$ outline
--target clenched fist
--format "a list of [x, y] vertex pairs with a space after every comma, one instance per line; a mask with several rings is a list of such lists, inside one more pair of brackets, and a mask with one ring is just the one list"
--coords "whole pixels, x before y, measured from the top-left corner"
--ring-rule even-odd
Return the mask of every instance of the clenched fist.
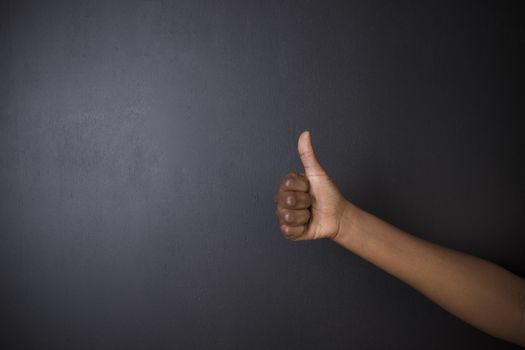
[[317, 160], [311, 142], [310, 132], [306, 131], [300, 135], [298, 143], [298, 150], [305, 172], [301, 173], [292, 172], [285, 176], [275, 197], [277, 205], [276, 213], [279, 220], [281, 231], [288, 240], [307, 240], [325, 238], [333, 238], [338, 234], [342, 217], [349, 203], [342, 195]]

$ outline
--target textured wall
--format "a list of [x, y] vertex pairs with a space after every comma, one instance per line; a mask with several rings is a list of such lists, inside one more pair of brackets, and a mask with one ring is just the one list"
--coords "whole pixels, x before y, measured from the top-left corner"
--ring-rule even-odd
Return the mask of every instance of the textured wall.
[[416, 349], [515, 348], [469, 327], [395, 279], [329, 241], [291, 243], [281, 238], [272, 200], [282, 176], [301, 167], [295, 148], [300, 130], [310, 128], [319, 159], [347, 197], [365, 209], [418, 236], [486, 258], [524, 276], [525, 268], [523, 133], [523, 90], [525, 53], [523, 16], [516, 3], [462, 4], [347, 1], [22, 1], [0, 1], [0, 348], [5, 349], [189, 349], [193, 348], [256, 349]]

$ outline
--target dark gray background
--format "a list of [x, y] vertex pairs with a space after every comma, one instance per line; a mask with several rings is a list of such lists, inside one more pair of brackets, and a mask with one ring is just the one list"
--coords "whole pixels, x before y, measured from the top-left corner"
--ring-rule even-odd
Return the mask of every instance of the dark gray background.
[[515, 348], [461, 322], [407, 286], [329, 241], [292, 243], [283, 239], [278, 229], [273, 198], [282, 177], [291, 170], [302, 171], [296, 149], [299, 132], [310, 128], [318, 157], [343, 193], [357, 205], [420, 237], [489, 259], [523, 276], [525, 269], [524, 240], [524, 153], [521, 148], [525, 49], [523, 15], [516, 2], [446, 4], [438, 2], [209, 1], [1, 1], [0, 42], [0, 323], [2, 349], [189, 349], [193, 348], [256, 349], [416, 349]]

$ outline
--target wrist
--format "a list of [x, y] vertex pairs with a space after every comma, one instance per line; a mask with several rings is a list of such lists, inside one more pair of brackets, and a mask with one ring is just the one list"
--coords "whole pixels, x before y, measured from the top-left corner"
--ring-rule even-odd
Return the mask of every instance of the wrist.
[[349, 235], [350, 236], [354, 226], [359, 208], [350, 202], [345, 200], [344, 208], [339, 222], [339, 227], [337, 233], [331, 239], [337, 243], [341, 244], [341, 242], [345, 241]]

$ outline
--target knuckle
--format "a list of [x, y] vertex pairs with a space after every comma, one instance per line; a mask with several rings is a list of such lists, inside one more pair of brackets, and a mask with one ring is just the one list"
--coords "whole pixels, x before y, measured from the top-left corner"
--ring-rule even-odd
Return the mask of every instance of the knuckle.
[[290, 193], [285, 196], [285, 199], [284, 199], [287, 206], [292, 207], [296, 205], [297, 201], [297, 199], [295, 195], [291, 193]]
[[284, 188], [290, 187], [293, 183], [295, 181], [294, 178], [288, 175], [284, 177], [281, 183], [281, 189]]
[[302, 150], [300, 153], [300, 157], [303, 158], [308, 159], [314, 156], [314, 155], [313, 151], [309, 150]]
[[292, 180], [296, 178], [295, 174], [294, 176], [293, 173], [290, 173], [286, 175], [283, 179], [283, 183], [286, 183], [287, 180]]
[[295, 218], [293, 214], [289, 211], [285, 211], [283, 214], [283, 218], [285, 222], [291, 223], [293, 222]]

